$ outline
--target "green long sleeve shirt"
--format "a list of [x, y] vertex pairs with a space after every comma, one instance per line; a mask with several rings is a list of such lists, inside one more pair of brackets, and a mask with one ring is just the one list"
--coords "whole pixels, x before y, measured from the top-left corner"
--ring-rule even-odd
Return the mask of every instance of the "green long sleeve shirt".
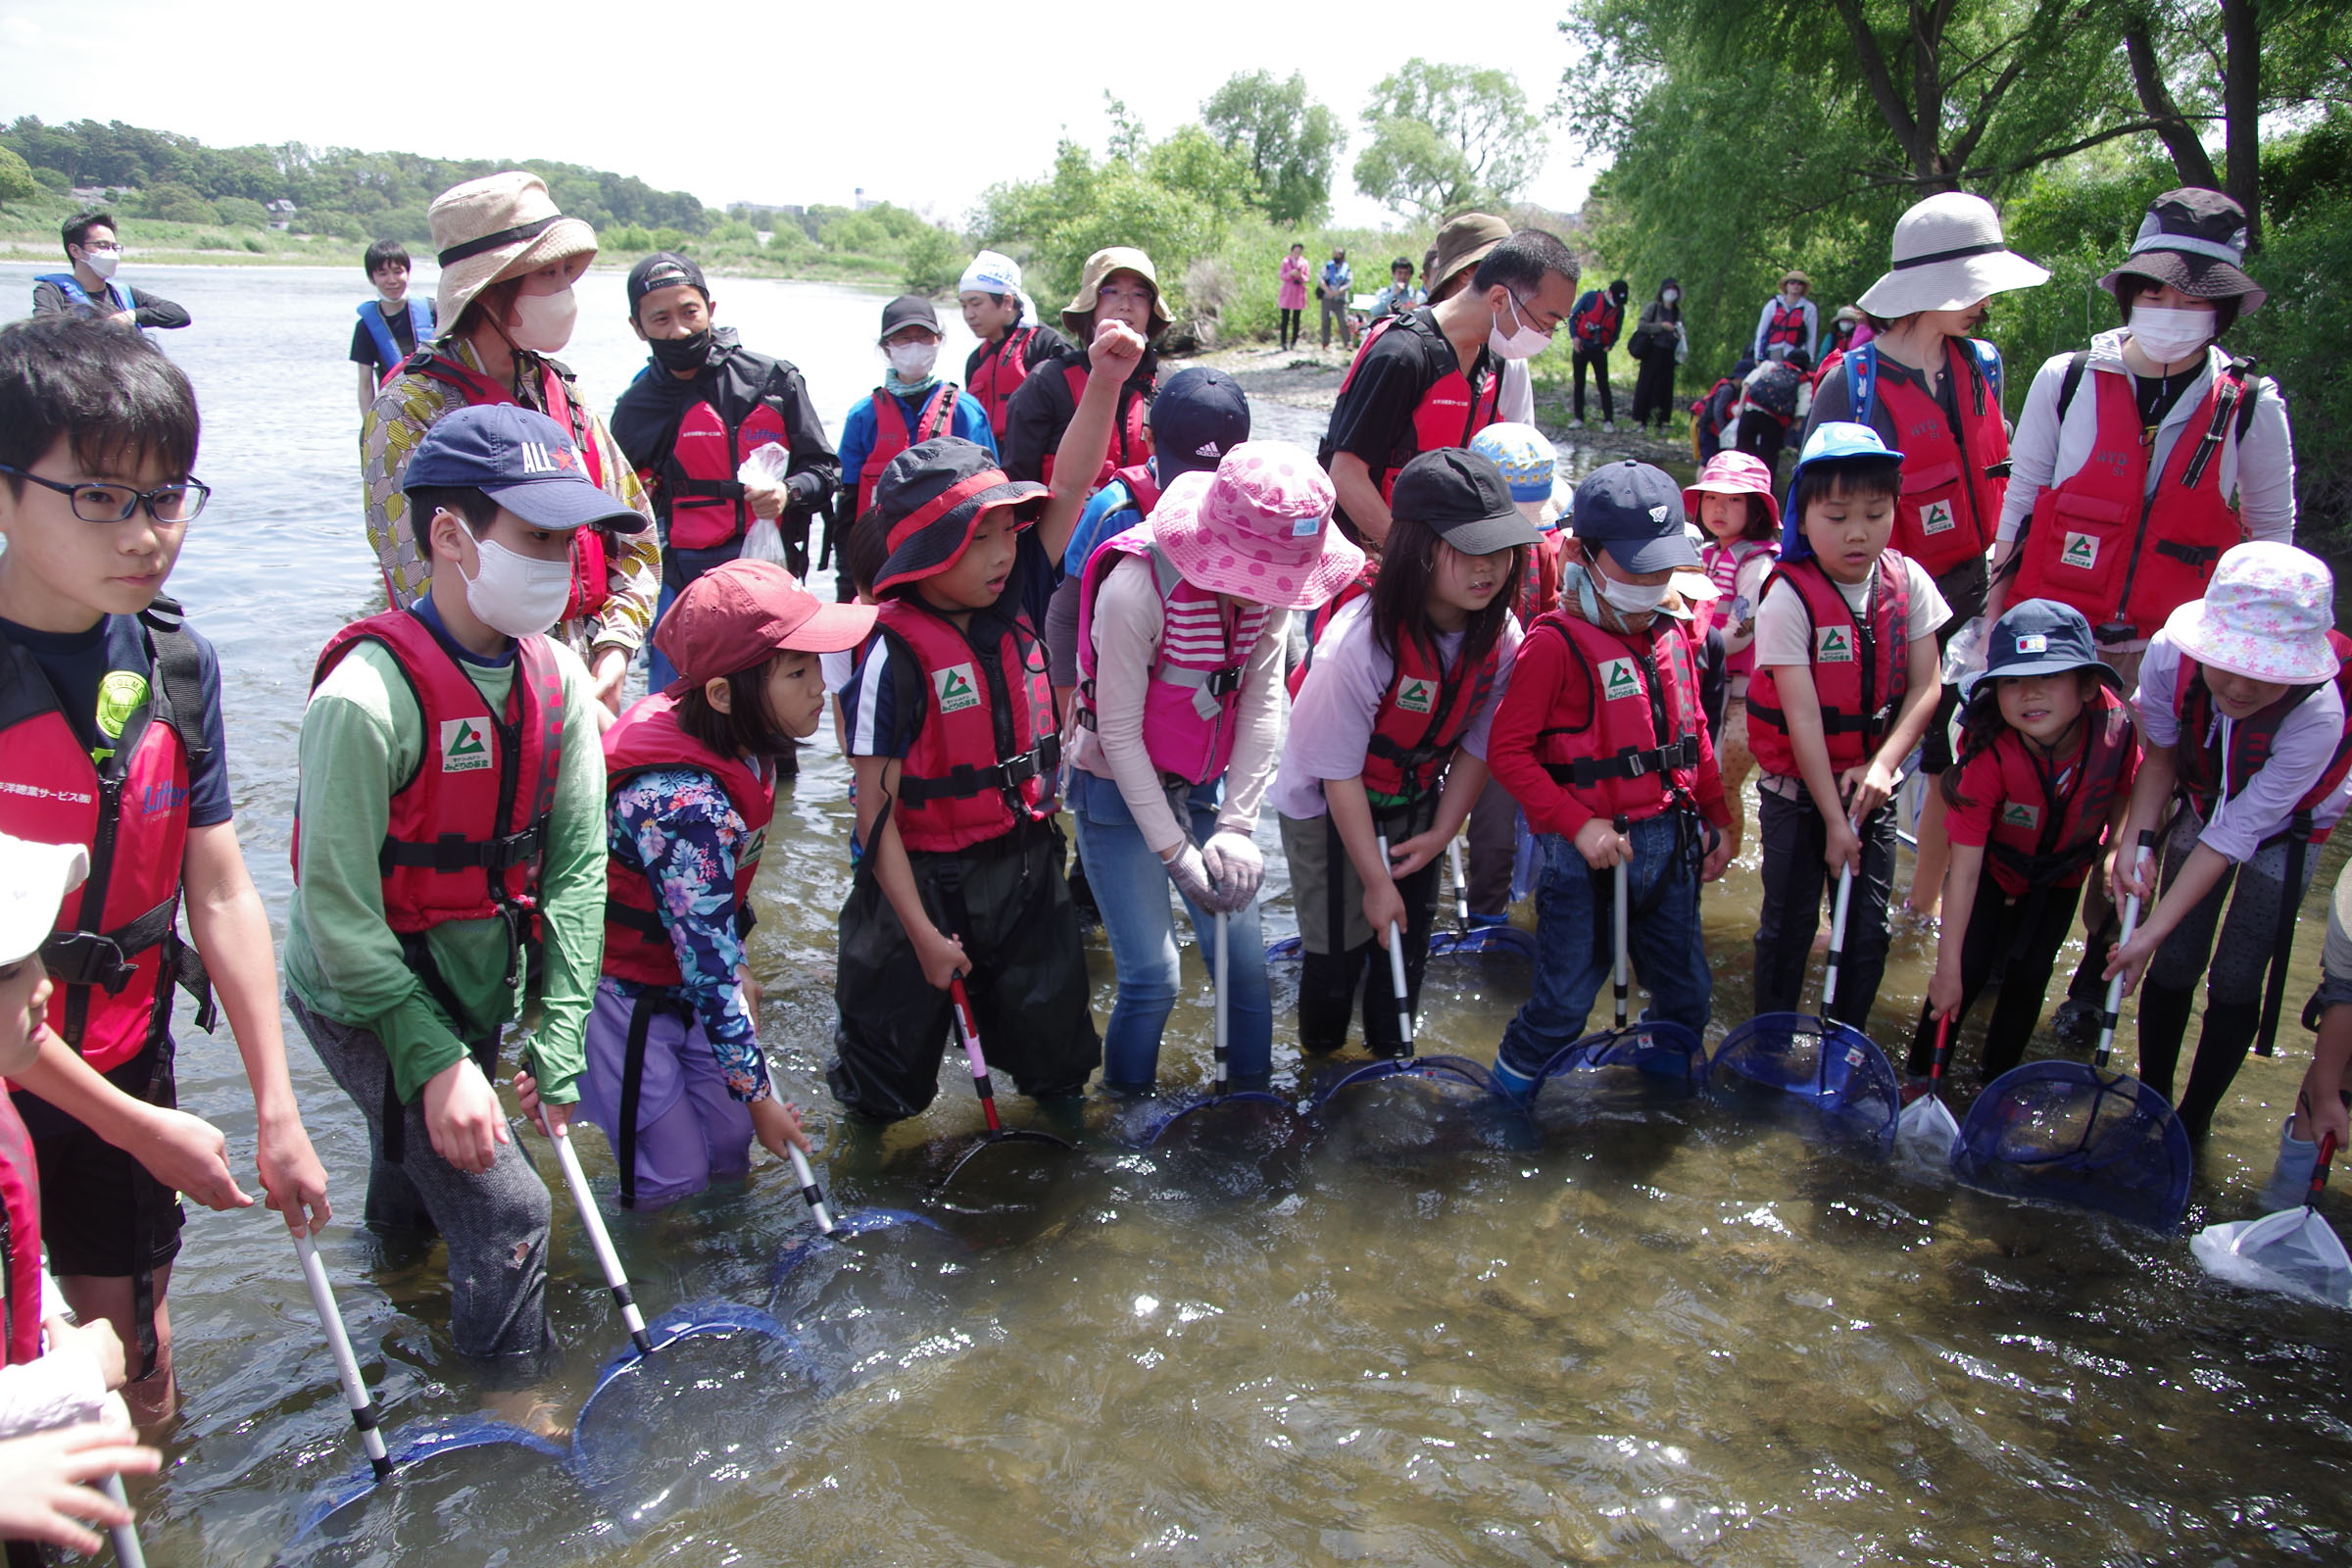
[[[605, 765], [586, 668], [569, 649], [554, 644], [565, 695], [562, 753], [542, 869], [542, 952], [514, 988], [506, 986], [509, 941], [501, 919], [443, 923], [425, 933], [426, 946], [466, 1016], [450, 1019], [403, 959], [400, 940], [385, 920], [379, 860], [395, 786], [415, 774], [425, 741], [422, 710], [389, 650], [370, 640], [355, 647], [318, 688], [306, 709], [300, 736], [298, 884], [290, 904], [284, 967], [290, 989], [316, 1013], [376, 1034], [387, 1053], [399, 1097], [413, 1102], [427, 1080], [466, 1054], [466, 1041], [484, 1038], [520, 1019], [532, 1029], [526, 1054], [544, 1099], [561, 1104], [576, 1101], [584, 1059], [584, 1032], [601, 965], [606, 892]], [[517, 664], [461, 662], [494, 713], [504, 711]], [[524, 994], [536, 966], [535, 996]]]

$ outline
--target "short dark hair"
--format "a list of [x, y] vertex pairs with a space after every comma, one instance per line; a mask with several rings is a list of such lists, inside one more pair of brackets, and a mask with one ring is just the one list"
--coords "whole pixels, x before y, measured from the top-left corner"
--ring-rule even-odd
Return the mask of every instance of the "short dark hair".
[[843, 564], [857, 590], [870, 596], [889, 555], [887, 522], [879, 512], [870, 508], [853, 521], [843, 547]]
[[[0, 464], [26, 469], [64, 438], [81, 469], [94, 474], [127, 475], [152, 459], [174, 482], [190, 476], [199, 451], [200, 418], [193, 389], [181, 368], [137, 333], [111, 321], [54, 315], [19, 320], [0, 329]], [[12, 495], [23, 495], [22, 479], [8, 475]]]
[[724, 759], [748, 755], [776, 760], [793, 754], [797, 741], [778, 726], [767, 705], [765, 689], [771, 667], [794, 651], [778, 649], [767, 659], [724, 676], [730, 695], [730, 707], [722, 711], [710, 702], [703, 682], [691, 685], [675, 704], [676, 723], [686, 734]]
[[397, 239], [381, 238], [370, 244], [364, 253], [364, 269], [370, 279], [378, 269], [388, 264], [397, 265], [405, 270], [412, 269], [411, 256]]
[[1800, 532], [1806, 513], [1813, 501], [1844, 494], [1892, 500], [1900, 494], [1902, 479], [1902, 460], [1892, 457], [1857, 456], [1817, 461], [1804, 466], [1796, 478], [1791, 501]]
[[[2164, 286], [2160, 280], [2141, 274], [2123, 272], [2116, 277], [2115, 298], [2122, 320], [2128, 325], [2138, 296]], [[2239, 316], [2243, 296], [2233, 295], [2211, 300], [2216, 309], [2215, 337], [2225, 334]]]
[[1496, 284], [1531, 292], [1541, 288], [1544, 274], [1559, 273], [1573, 285], [1581, 277], [1581, 265], [1564, 242], [1546, 230], [1519, 229], [1503, 240], [1480, 262], [1472, 279], [1471, 287], [1481, 293]]
[[421, 554], [430, 560], [430, 545], [425, 533], [436, 512], [445, 510], [460, 516], [478, 540], [494, 523], [499, 508], [497, 502], [480, 488], [471, 486], [425, 486], [407, 491], [412, 530]]
[[1393, 260], [1389, 267], [1392, 272], [1401, 270], [1409, 273], [1413, 271], [1415, 264], [1408, 258], [1400, 256]]
[[66, 247], [85, 246], [88, 230], [97, 226], [105, 226], [120, 236], [120, 227], [114, 216], [109, 212], [99, 210], [80, 214], [68, 220], [61, 228], [61, 237]]

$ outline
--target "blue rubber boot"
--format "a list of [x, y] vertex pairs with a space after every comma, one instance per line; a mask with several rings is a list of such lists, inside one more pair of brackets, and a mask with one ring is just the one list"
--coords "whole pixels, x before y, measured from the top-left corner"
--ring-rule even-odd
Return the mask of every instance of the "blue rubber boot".
[[2292, 1119], [2291, 1115], [2281, 1129], [2277, 1164], [2261, 1198], [2261, 1208], [2265, 1213], [2297, 1206], [2305, 1201], [2318, 1156], [2317, 1141], [2298, 1141], [2291, 1136]]

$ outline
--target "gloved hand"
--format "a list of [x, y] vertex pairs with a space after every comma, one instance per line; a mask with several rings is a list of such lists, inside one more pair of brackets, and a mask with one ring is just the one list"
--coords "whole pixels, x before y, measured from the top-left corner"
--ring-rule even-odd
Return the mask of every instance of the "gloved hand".
[[1213, 912], [1220, 907], [1220, 896], [1212, 884], [1201, 851], [1187, 841], [1173, 857], [1162, 861], [1177, 890], [1198, 907]]
[[1220, 830], [1211, 834], [1200, 855], [1222, 902], [1217, 906], [1231, 913], [1246, 908], [1261, 887], [1264, 875], [1262, 853], [1250, 838], [1235, 830]]

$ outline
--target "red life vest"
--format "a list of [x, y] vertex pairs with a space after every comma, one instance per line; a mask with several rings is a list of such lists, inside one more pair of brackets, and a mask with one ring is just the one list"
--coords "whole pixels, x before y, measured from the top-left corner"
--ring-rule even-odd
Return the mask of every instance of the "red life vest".
[[[1114, 424], [1110, 445], [1089, 491], [1101, 489], [1119, 468], [1143, 465], [1149, 456], [1146, 431], [1149, 405], [1146, 396], [1123, 386], [1120, 393], [1123, 413]], [[1082, 366], [1064, 363], [1063, 373], [1073, 406], [1082, 398], [1090, 371]], [[1057, 454], [1050, 450], [1043, 455], [1041, 478], [1051, 485]]]
[[1950, 377], [1961, 418], [1958, 438], [1939, 399], [1910, 380], [1881, 375], [1877, 343], [1866, 344], [1843, 358], [1853, 420], [1871, 424], [1876, 402], [1883, 401], [1895, 434], [1894, 446], [1904, 454], [1892, 547], [1937, 576], [1973, 560], [1981, 560], [1990, 545], [2005, 496], [2009, 446], [1994, 375], [1999, 361], [1990, 346], [1945, 339], [1945, 374]]
[[1399, 637], [1394, 673], [1378, 707], [1361, 776], [1363, 787], [1378, 803], [1415, 802], [1436, 792], [1451, 762], [1462, 738], [1492, 691], [1499, 660], [1499, 647], [1490, 648], [1474, 667], [1457, 658], [1451, 670], [1444, 669], [1433, 646], [1419, 634]]
[[713, 404], [705, 399], [694, 404], [681, 418], [671, 449], [653, 475], [666, 508], [664, 543], [680, 549], [705, 550], [720, 547], [743, 537], [754, 516], [736, 476], [743, 462], [758, 448], [772, 443], [789, 447], [789, 437], [781, 414], [765, 400], [754, 405], [740, 424], [730, 431]]
[[[561, 619], [571, 620], [600, 612], [612, 597], [608, 569], [608, 547], [603, 527], [574, 528], [570, 544], [571, 590]], [[601, 489], [605, 485], [602, 456], [585, 415], [570, 395], [571, 378], [553, 362], [542, 359], [540, 387], [546, 415], [569, 431], [587, 466], [588, 475]], [[513, 404], [518, 402], [507, 386], [428, 348], [408, 359], [397, 373], [423, 375], [457, 388], [469, 406]], [[429, 549], [420, 537], [417, 546], [429, 561]]]
[[1644, 633], [1625, 638], [1556, 611], [1540, 617], [1528, 633], [1561, 636], [1582, 666], [1588, 681], [1589, 709], [1582, 723], [1544, 726], [1535, 739], [1534, 760], [1595, 815], [1637, 821], [1656, 816], [1679, 805], [1694, 808], [1704, 716], [1698, 698], [1698, 678], [1688, 636], [1669, 616], [1654, 616]]
[[1011, 327], [996, 343], [983, 345], [981, 366], [968, 388], [987, 413], [993, 432], [1002, 440], [1007, 427], [1009, 401], [1029, 374], [1028, 349], [1038, 330], [1034, 324]]
[[2053, 776], [2023, 739], [2004, 725], [1990, 747], [2000, 773], [2000, 797], [1985, 847], [1988, 868], [2003, 893], [2015, 899], [2037, 887], [2068, 888], [2080, 885], [2100, 852], [2117, 791], [2137, 749], [2130, 709], [2115, 693], [2102, 686], [2094, 703], [2085, 706], [2085, 744], [2072, 770], [2072, 787], [2062, 796], [2055, 791]]
[[41, 1291], [40, 1192], [35, 1151], [11, 1096], [0, 1094], [0, 1365], [22, 1365], [41, 1353]]
[[1793, 306], [1788, 305], [1783, 295], [1776, 294], [1773, 298], [1772, 313], [1761, 344], [1766, 351], [1776, 345], [1786, 344], [1792, 349], [1802, 349], [1805, 342], [1805, 299], [1801, 299]]
[[[1356, 575], [1339, 589], [1330, 600], [1310, 612], [1307, 633], [1309, 655], [1337, 613], [1348, 604], [1369, 594], [1377, 578], [1379, 555], [1366, 550], [1364, 564]], [[1305, 667], [1303, 663], [1290, 673], [1289, 684], [1291, 695], [1295, 698]]]
[[2095, 628], [2129, 621], [2133, 638], [2151, 637], [2180, 605], [2201, 598], [2221, 554], [2243, 540], [2243, 529], [2232, 498], [2222, 491], [2220, 458], [2226, 442], [2235, 438], [2238, 416], [2253, 394], [2243, 362], [2233, 362], [2216, 374], [2204, 400], [2181, 427], [2154, 489], [2146, 485], [2149, 448], [2131, 378], [2126, 373], [2092, 372], [2097, 426], [2092, 450], [2073, 475], [2039, 493], [2020, 553], [2022, 562], [2012, 598], [2046, 597], [2079, 609]]
[[[1499, 391], [1502, 374], [1498, 364], [1476, 388], [1460, 369], [1457, 356], [1426, 307], [1383, 318], [1367, 329], [1342, 384], [1341, 394], [1344, 398], [1368, 350], [1389, 330], [1397, 329], [1436, 339], [1445, 348], [1450, 368], [1425, 389], [1412, 414], [1409, 435], [1403, 437], [1385, 465], [1372, 467], [1372, 476], [1385, 500], [1392, 498], [1396, 471], [1422, 452], [1468, 446], [1476, 433], [1499, 420]], [[1318, 458], [1328, 469], [1332, 455], [1327, 445]]]
[[1543, 535], [1538, 544], [1527, 549], [1518, 584], [1515, 611], [1524, 628], [1557, 607], [1562, 581], [1561, 565], [1567, 538], [1566, 533], [1556, 530]]
[[1152, 471], [1151, 465], [1147, 463], [1118, 468], [1111, 478], [1126, 485], [1136, 510], [1143, 517], [1150, 517], [1162, 494], [1162, 488]]
[[[1780, 564], [1766, 582], [1766, 596], [1783, 581], [1798, 594], [1811, 626], [1814, 655], [1810, 669], [1818, 700], [1830, 765], [1835, 773], [1867, 763], [1890, 729], [1907, 691], [1910, 601], [1904, 559], [1890, 547], [1881, 553], [1869, 602], [1869, 619], [1858, 620], [1841, 593], [1812, 558]], [[1777, 689], [1775, 666], [1759, 665], [1753, 672], [1747, 698], [1750, 748], [1758, 763], [1769, 773], [1802, 777]]]
[[[1776, 557], [1779, 547], [1770, 541], [1737, 539], [1729, 542], [1714, 540], [1700, 548], [1701, 565], [1719, 592], [1699, 607], [1693, 622], [1693, 641], [1702, 641], [1707, 631], [1721, 626], [1728, 636], [1735, 622], [1734, 608], [1740, 571], [1758, 551]], [[1755, 667], [1753, 643], [1725, 658], [1727, 676], [1750, 675]], [[1755, 607], [1750, 605], [1747, 612], [1752, 616]]]
[[[545, 834], [557, 788], [565, 706], [560, 667], [545, 636], [516, 639], [517, 662], [504, 716], [492, 715], [478, 688], [418, 613], [394, 610], [350, 624], [331, 637], [318, 660], [311, 686], [314, 692], [357, 643], [375, 641], [391, 652], [420, 709], [422, 749], [416, 771], [392, 792], [386, 836], [380, 852], [385, 921], [396, 934], [414, 936], [443, 923], [503, 917], [515, 955], [535, 932]], [[294, 868], [299, 880], [299, 818], [294, 835]]]
[[[749, 831], [736, 858], [733, 894], [739, 931], [748, 931], [752, 889], [774, 806], [774, 782], [740, 759], [724, 759], [678, 727], [673, 699], [658, 692], [633, 705], [603, 737], [609, 796], [633, 777], [652, 770], [684, 766], [716, 777]], [[614, 855], [608, 858], [608, 886], [603, 973], [619, 979], [669, 987], [681, 986], [684, 978], [650, 881], [643, 869]]]
[[89, 875], [77, 894], [67, 899], [41, 956], [55, 985], [46, 1012], [48, 1025], [101, 1073], [130, 1062], [151, 1047], [167, 1051], [175, 979], [206, 1003], [198, 1026], [214, 1027], [201, 962], [178, 937], [176, 921], [187, 837], [191, 748], [202, 744], [201, 691], [196, 650], [180, 629], [176, 605], [161, 599], [141, 618], [151, 650], [148, 700], [128, 716], [110, 756], [95, 762], [61, 709], [54, 689], [28, 651], [0, 641], [0, 829], [32, 841], [80, 844], [88, 854]]
[[[2209, 822], [2221, 800], [2235, 797], [2271, 758], [2278, 730], [2287, 715], [2321, 689], [2321, 685], [2295, 686], [2266, 708], [2222, 729], [2216, 725], [2216, 708], [2200, 665], [2183, 652], [2175, 682], [2174, 711], [2180, 735], [2176, 751], [2179, 788], [2201, 818]], [[2333, 682], [2345, 706], [2347, 720], [2328, 765], [2295, 805], [2286, 833], [2303, 835], [2313, 844], [2324, 842], [2329, 831], [2313, 827], [2310, 813], [2339, 788], [2352, 767], [2352, 639], [2331, 629], [2326, 635], [2340, 663]], [[2222, 744], [2226, 733], [2230, 753], [2225, 760]]]
[[1596, 349], [1608, 347], [1614, 343], [1621, 328], [1623, 314], [1623, 305], [1605, 290], [1595, 289], [1587, 292], [1575, 311], [1570, 321], [1572, 336], [1578, 345]]
[[977, 614], [967, 629], [911, 597], [886, 601], [877, 616], [880, 629], [892, 638], [891, 657], [920, 671], [926, 688], [922, 721], [903, 762], [894, 810], [902, 839], [909, 850], [954, 853], [1053, 816], [1060, 745], [1044, 645], [1025, 617]]
[[885, 467], [896, 456], [913, 446], [951, 432], [960, 389], [953, 383], [942, 383], [923, 407], [910, 433], [902, 401], [882, 388], [876, 388], [870, 396], [874, 417], [873, 444], [858, 476], [856, 490], [856, 515], [864, 515]]
[[1094, 681], [1099, 659], [1094, 633], [1094, 608], [1104, 579], [1129, 556], [1147, 560], [1163, 608], [1163, 630], [1150, 674], [1142, 725], [1151, 762], [1162, 772], [1199, 784], [1223, 776], [1236, 741], [1235, 715], [1248, 658], [1276, 612], [1268, 606], [1240, 602], [1229, 618], [1214, 592], [1188, 583], [1157, 548], [1147, 527], [1106, 538], [1090, 559], [1081, 579], [1077, 655], [1081, 679], [1075, 723], [1095, 727]]

